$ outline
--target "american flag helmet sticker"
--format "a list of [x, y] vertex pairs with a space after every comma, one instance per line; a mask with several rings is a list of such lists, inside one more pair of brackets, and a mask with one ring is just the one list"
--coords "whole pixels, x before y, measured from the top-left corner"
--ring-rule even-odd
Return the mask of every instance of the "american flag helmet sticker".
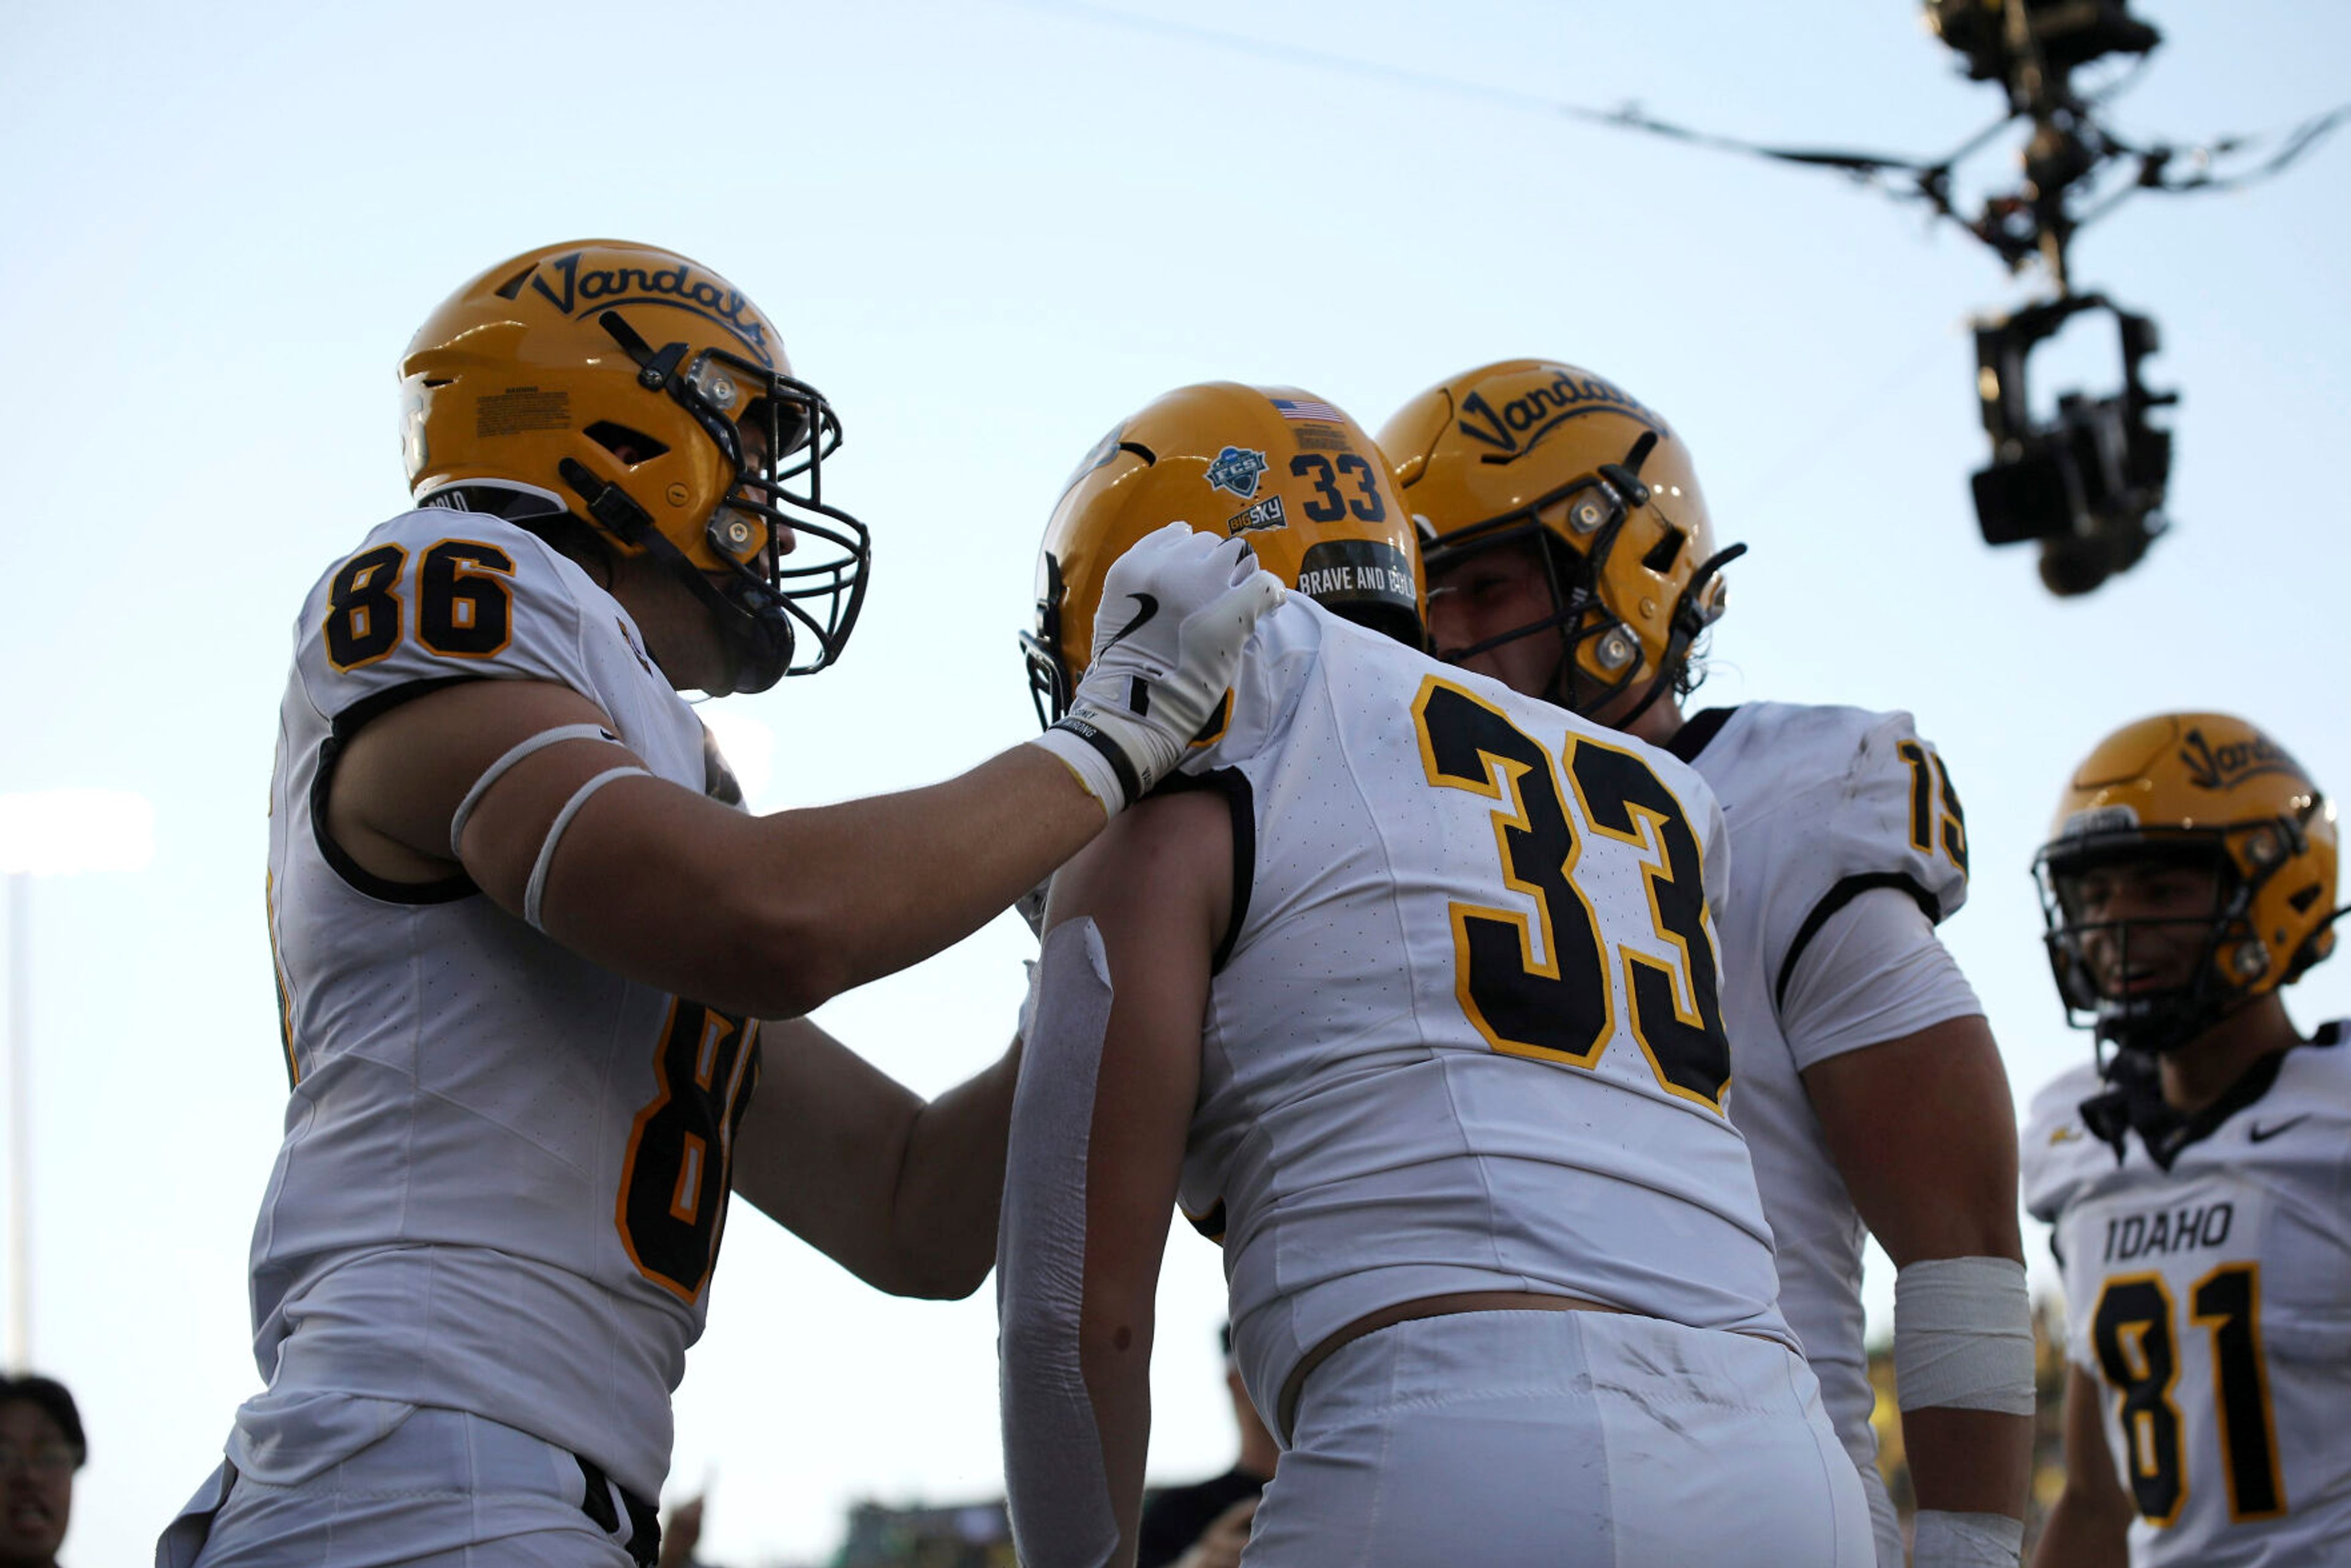
[[1269, 400], [1284, 419], [1291, 421], [1342, 423], [1344, 417], [1333, 407], [1323, 402], [1309, 399], [1287, 399], [1276, 397]]

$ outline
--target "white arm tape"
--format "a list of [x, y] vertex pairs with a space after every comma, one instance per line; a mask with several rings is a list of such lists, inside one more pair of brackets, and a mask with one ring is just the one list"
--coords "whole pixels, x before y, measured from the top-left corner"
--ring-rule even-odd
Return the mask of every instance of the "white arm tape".
[[1127, 791], [1104, 752], [1067, 729], [1050, 727], [1025, 743], [1040, 747], [1059, 758], [1081, 785], [1102, 805], [1107, 816], [1114, 818], [1127, 802]]
[[998, 1238], [999, 1395], [1008, 1511], [1019, 1560], [1029, 1568], [1099, 1568], [1115, 1555], [1119, 1539], [1092, 1406], [1083, 1378], [1079, 1339], [1085, 1250], [1085, 1181], [1096, 1078], [1113, 998], [1102, 942], [1092, 920], [1079, 919], [1056, 927], [1045, 936], [1024, 1018], [1025, 1050], [1015, 1097]]
[[2005, 1258], [1970, 1257], [1917, 1260], [1897, 1273], [1893, 1351], [1899, 1408], [1955, 1407], [2029, 1416], [2035, 1410], [2035, 1383], [2030, 1302], [2023, 1265]]
[[1912, 1568], [2017, 1568], [2023, 1548], [2022, 1521], [2001, 1514], [1920, 1510], [1915, 1516], [1911, 1559]]
[[484, 795], [517, 763], [550, 746], [570, 740], [595, 740], [620, 746], [619, 737], [607, 727], [589, 722], [555, 727], [532, 736], [515, 745], [489, 765], [471, 786], [452, 816], [450, 830], [452, 857], [462, 860], [461, 840], [465, 826]]
[[640, 766], [626, 765], [603, 771], [582, 783], [554, 818], [539, 848], [527, 886], [524, 904], [524, 918], [534, 928], [544, 932], [542, 907], [545, 888], [556, 847], [576, 814], [599, 789], [621, 778], [631, 776], [653, 776]]

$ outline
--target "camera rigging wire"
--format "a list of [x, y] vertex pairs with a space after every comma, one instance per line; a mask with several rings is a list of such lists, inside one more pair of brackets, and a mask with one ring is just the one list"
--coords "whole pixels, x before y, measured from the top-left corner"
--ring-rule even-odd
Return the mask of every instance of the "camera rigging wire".
[[[1842, 172], [1895, 200], [1918, 201], [1988, 244], [1989, 216], [1972, 221], [1960, 213], [1952, 198], [1951, 177], [1959, 165], [2029, 112], [2016, 108], [1940, 158], [1928, 161], [1898, 154], [1779, 146], [1693, 128], [1649, 116], [1633, 101], [1607, 110], [1434, 73], [1075, 0], [1010, 0], [1029, 9], [1079, 16], [1130, 30], [1178, 37], [1263, 59], [1396, 84], [1768, 161]], [[2073, 222], [2076, 232], [2141, 190], [2179, 194], [2242, 189], [2281, 174], [2351, 116], [2350, 102], [2276, 131], [2220, 137], [2199, 143], [2133, 145], [2084, 113], [2085, 129], [2105, 142], [2100, 163], [2125, 157], [2137, 160], [2137, 176]], [[2147, 56], [2078, 100], [2085, 110], [2108, 103], [2139, 82]], [[2283, 143], [2262, 163], [2225, 172], [2216, 165], [2274, 141]], [[2194, 166], [2185, 177], [2170, 173], [2175, 162]]]

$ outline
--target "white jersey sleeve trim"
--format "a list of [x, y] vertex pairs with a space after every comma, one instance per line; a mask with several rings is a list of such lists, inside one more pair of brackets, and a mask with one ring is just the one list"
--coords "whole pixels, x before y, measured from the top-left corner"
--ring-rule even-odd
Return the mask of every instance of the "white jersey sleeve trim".
[[1865, 889], [1830, 915], [1796, 955], [1778, 1004], [1781, 1027], [1799, 1071], [1844, 1052], [1897, 1040], [1952, 1019], [1983, 1014], [1981, 1003], [1916, 899], [1907, 890], [1880, 885]]

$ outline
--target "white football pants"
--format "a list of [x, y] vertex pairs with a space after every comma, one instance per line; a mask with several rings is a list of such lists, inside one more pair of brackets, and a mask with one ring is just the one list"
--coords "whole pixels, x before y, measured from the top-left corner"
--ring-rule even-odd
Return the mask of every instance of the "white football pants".
[[1860, 1479], [1822, 1410], [1815, 1379], [1801, 1357], [1771, 1342], [1630, 1315], [1586, 1312], [1479, 1312], [1395, 1323], [1343, 1347], [1311, 1374], [1301, 1393], [1293, 1437], [1256, 1516], [1244, 1568], [1873, 1568], [1877, 1559]]
[[575, 1457], [553, 1444], [470, 1413], [416, 1407], [390, 1432], [343, 1458], [313, 1469], [297, 1452], [260, 1458], [259, 1475], [224, 1464], [159, 1540], [156, 1568], [633, 1568], [629, 1552], [583, 1511], [584, 1476]]
[[1865, 1465], [1856, 1459], [1869, 1510], [1876, 1548], [1878, 1568], [1906, 1568], [1907, 1555], [1899, 1517], [1882, 1476], [1874, 1462]]

